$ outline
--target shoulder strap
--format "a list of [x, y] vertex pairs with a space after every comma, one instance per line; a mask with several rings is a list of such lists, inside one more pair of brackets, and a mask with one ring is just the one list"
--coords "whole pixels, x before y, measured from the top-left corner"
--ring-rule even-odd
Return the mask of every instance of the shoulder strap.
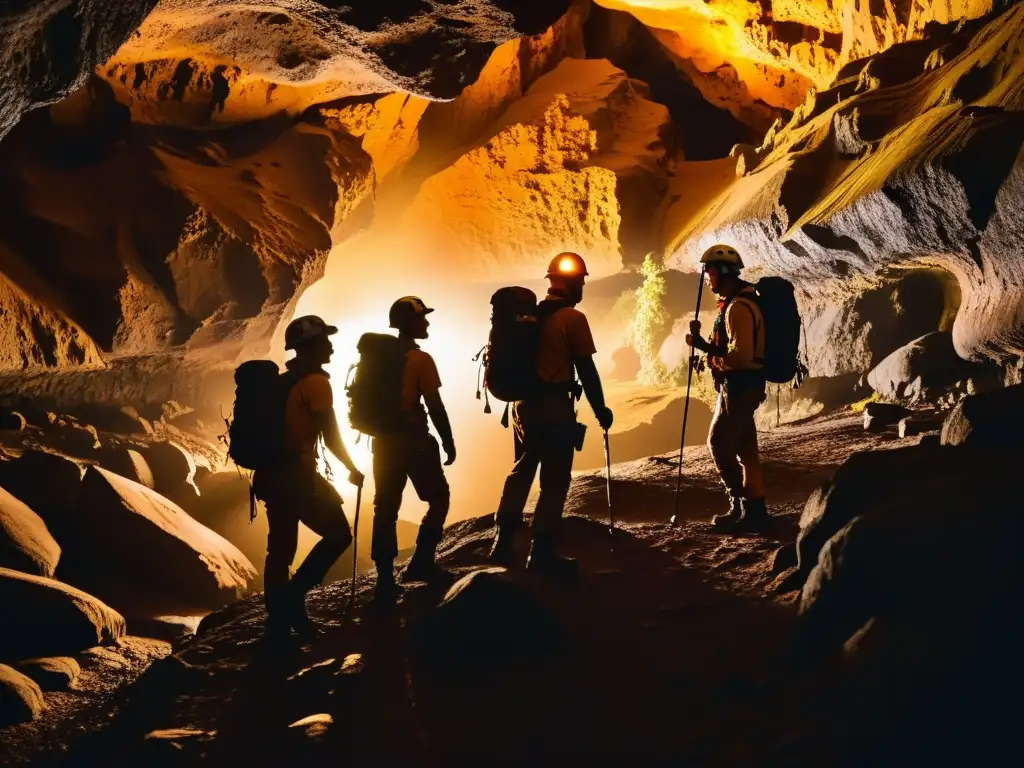
[[563, 308], [569, 308], [569, 303], [563, 299], [546, 299], [537, 304], [537, 315], [539, 323], [541, 326], [556, 313]]

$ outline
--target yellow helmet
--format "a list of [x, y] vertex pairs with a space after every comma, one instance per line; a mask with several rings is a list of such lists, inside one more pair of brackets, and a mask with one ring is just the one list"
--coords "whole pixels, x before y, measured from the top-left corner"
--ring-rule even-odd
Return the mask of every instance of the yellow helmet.
[[556, 256], [550, 263], [546, 277], [549, 278], [556, 276], [566, 277], [567, 278], [588, 276], [586, 265], [582, 257], [577, 254], [570, 252], [563, 252]]
[[731, 246], [722, 244], [716, 244], [705, 251], [700, 260], [701, 264], [729, 264], [741, 270], [744, 266], [743, 262], [737, 250]]

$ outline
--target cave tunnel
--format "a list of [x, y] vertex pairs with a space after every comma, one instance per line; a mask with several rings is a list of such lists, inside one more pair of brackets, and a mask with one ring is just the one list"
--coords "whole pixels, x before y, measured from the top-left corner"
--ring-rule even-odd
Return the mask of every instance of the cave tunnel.
[[[388, 0], [343, 4], [302, 0], [62, 0], [0, 7], [0, 279], [0, 763], [52, 765], [234, 764], [240, 760], [396, 764], [545, 764], [631, 759], [633, 764], [872, 765], [1001, 754], [1016, 725], [991, 686], [1020, 684], [1020, 491], [1011, 481], [1024, 452], [1024, 221], [1023, 5], [1005, 0], [906, 3], [654, 0]], [[537, 386], [507, 410], [494, 361], [503, 329], [491, 301], [513, 285], [573, 306], [517, 308], [517, 351], [553, 343], [586, 390], [553, 422]], [[406, 345], [393, 382], [366, 387], [364, 333], [395, 337], [392, 303], [413, 295], [433, 309], [414, 378]], [[296, 319], [313, 315], [334, 327], [330, 360], [246, 396], [245, 371], [286, 371]], [[542, 462], [520, 522], [513, 507], [514, 433]], [[401, 402], [401, 427], [368, 436], [359, 397]], [[588, 273], [581, 301], [548, 274], [563, 253], [582, 255]], [[336, 416], [347, 457], [334, 454], [331, 427], [293, 415], [313, 403]], [[417, 409], [434, 365], [446, 414]], [[259, 424], [260, 471], [244, 457], [241, 425]], [[305, 461], [309, 485], [290, 481]]]

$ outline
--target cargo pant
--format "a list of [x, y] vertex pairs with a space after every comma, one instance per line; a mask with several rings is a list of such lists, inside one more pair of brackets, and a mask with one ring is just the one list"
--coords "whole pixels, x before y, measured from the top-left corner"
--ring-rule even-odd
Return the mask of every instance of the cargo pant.
[[441, 539], [450, 504], [450, 489], [444, 473], [437, 441], [424, 429], [413, 429], [399, 434], [373, 438], [373, 472], [375, 487], [374, 514], [371, 556], [375, 563], [392, 563], [397, 554], [397, 520], [406, 484], [410, 479], [419, 498], [428, 504], [428, 509], [420, 525], [416, 548], [436, 546]]
[[264, 578], [268, 613], [273, 613], [283, 588], [289, 584], [289, 570], [296, 553], [298, 542], [298, 528], [300, 521], [321, 537], [295, 572], [290, 583], [302, 593], [321, 583], [331, 567], [353, 541], [351, 529], [342, 509], [342, 499], [334, 487], [316, 471], [315, 464], [297, 462], [259, 471], [254, 478], [254, 492], [266, 504], [269, 530]]
[[515, 403], [512, 409], [514, 437], [514, 465], [506, 480], [496, 516], [496, 522], [499, 527], [516, 527], [522, 523], [524, 510], [535, 476], [540, 468], [540, 493], [534, 510], [533, 537], [554, 537], [557, 533], [570, 486], [577, 434], [577, 423], [573, 396], [567, 393], [549, 393], [534, 400]]
[[757, 434], [754, 418], [755, 412], [765, 397], [764, 383], [731, 387], [726, 382], [720, 390], [709, 433], [708, 444], [714, 463], [728, 492], [734, 497], [751, 500], [764, 498], [765, 494], [763, 474], [759, 458]]

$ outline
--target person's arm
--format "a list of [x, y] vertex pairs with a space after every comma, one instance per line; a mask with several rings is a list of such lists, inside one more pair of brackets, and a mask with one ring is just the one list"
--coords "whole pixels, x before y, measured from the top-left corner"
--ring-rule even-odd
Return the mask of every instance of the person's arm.
[[612, 411], [606, 405], [601, 381], [592, 355], [573, 359], [573, 364], [582, 384], [588, 401], [602, 429], [607, 430], [611, 428], [614, 419]]
[[712, 358], [720, 357], [726, 354], [727, 350], [723, 348], [713, 345], [710, 341], [706, 340], [700, 335], [701, 331], [701, 325], [700, 321], [695, 320], [690, 322], [690, 332], [686, 335], [685, 340], [687, 345], [707, 354]]
[[456, 450], [450, 420], [438, 389], [424, 393], [424, 400], [430, 417], [441, 439], [442, 447], [447, 455], [446, 466], [451, 465], [456, 459]]
[[364, 477], [352, 460], [344, 444], [334, 409], [330, 408], [313, 414], [314, 423], [323, 436], [327, 447], [343, 464], [350, 474], [350, 481], [356, 485], [361, 485]]
[[455, 461], [456, 453], [453, 435], [450, 420], [440, 395], [441, 380], [435, 363], [432, 357], [426, 354], [419, 353], [416, 359], [415, 377], [417, 390], [422, 396], [430, 418], [434, 425], [441, 439], [442, 447], [447, 455], [446, 466], [450, 465]]

